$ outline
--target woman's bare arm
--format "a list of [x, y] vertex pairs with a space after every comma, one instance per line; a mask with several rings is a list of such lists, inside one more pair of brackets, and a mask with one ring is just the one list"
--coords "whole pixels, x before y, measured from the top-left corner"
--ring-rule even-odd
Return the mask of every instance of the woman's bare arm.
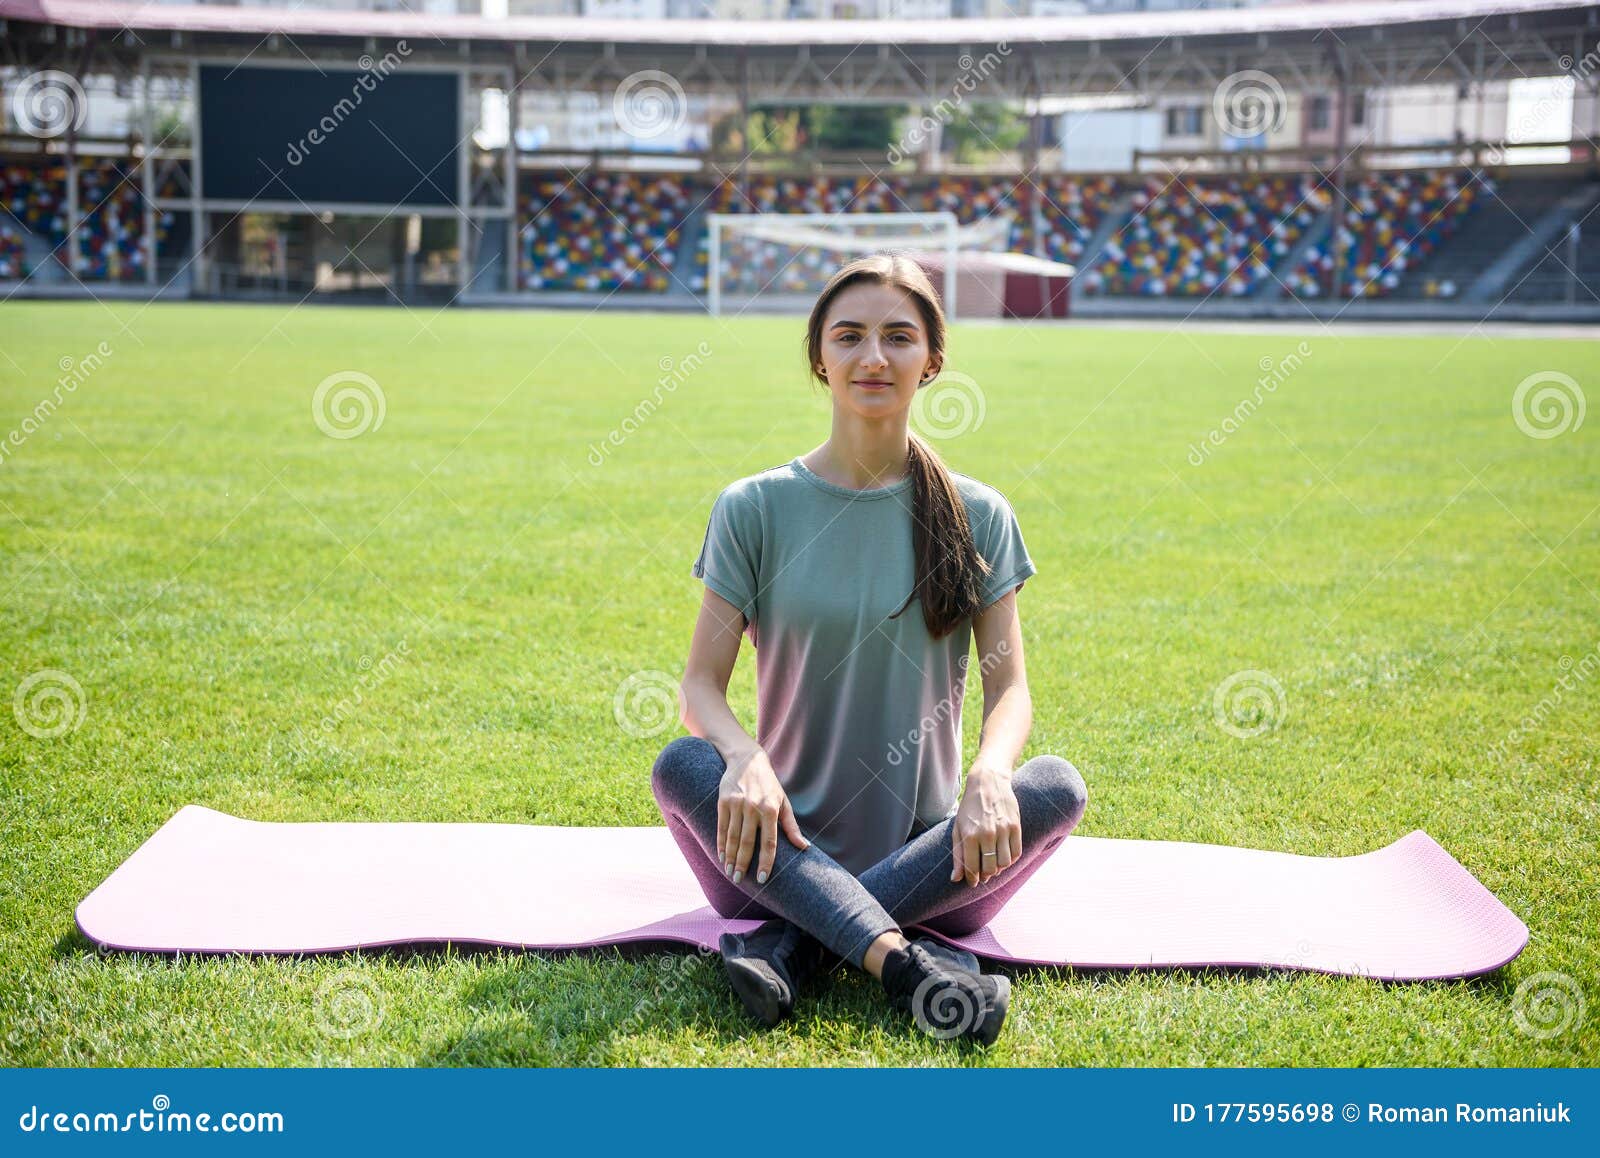
[[[738, 722], [727, 702], [727, 689], [739, 650], [745, 620], [739, 609], [708, 588], [705, 592], [681, 686], [681, 721], [690, 732], [712, 743], [727, 767], [719, 787], [717, 843], [725, 872], [736, 885], [753, 866], [758, 884], [765, 884], [775, 861], [780, 828], [798, 850], [808, 847], [783, 788], [763, 749]], [[758, 860], [752, 865], [758, 836], [761, 844]]]
[[760, 749], [758, 743], [741, 725], [727, 702], [727, 690], [740, 648], [746, 619], [738, 608], [708, 588], [704, 592], [681, 685], [680, 719], [687, 731], [712, 743], [729, 768], [738, 768]]
[[1008, 778], [1015, 768], [1017, 758], [1025, 745], [1032, 725], [1032, 704], [1026, 678], [1019, 610], [1014, 592], [1009, 592], [974, 618], [974, 635], [979, 657], [984, 697], [984, 709], [979, 751], [973, 765], [994, 770]]
[[984, 718], [979, 751], [968, 772], [952, 835], [952, 882], [964, 878], [971, 887], [986, 881], [1013, 865], [1022, 854], [1020, 812], [1011, 783], [1016, 761], [1031, 729], [1031, 701], [1024, 669], [1020, 620], [1013, 591], [974, 617], [974, 634], [978, 648], [984, 695]]

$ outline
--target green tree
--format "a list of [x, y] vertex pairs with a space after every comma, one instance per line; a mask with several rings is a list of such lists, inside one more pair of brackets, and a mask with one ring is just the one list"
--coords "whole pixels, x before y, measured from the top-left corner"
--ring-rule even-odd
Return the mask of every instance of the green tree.
[[773, 155], [792, 154], [803, 147], [807, 135], [806, 108], [752, 106], [748, 126], [740, 127], [738, 112], [730, 113], [714, 123], [712, 131], [712, 148], [719, 153], [743, 153], [749, 150], [755, 155]]
[[[154, 143], [164, 142], [164, 148], [174, 148], [191, 144], [189, 118], [185, 110], [176, 106], [152, 105], [151, 112]], [[142, 123], [142, 118], [136, 116], [131, 123], [138, 125]]]
[[741, 130], [737, 111], [715, 122], [712, 133], [713, 148], [719, 152], [743, 153], [748, 147], [754, 155], [792, 155], [806, 148], [868, 154], [885, 153], [896, 138], [897, 126], [908, 110], [902, 106], [770, 106], [752, 105], [747, 132]]
[[973, 102], [962, 106], [943, 130], [943, 137], [950, 145], [958, 163], [976, 163], [1017, 149], [1027, 137], [1028, 129], [1025, 119], [1011, 107], [1001, 102]]
[[806, 127], [803, 121], [803, 110], [796, 108], [764, 109], [753, 114], [752, 138], [758, 154], [792, 154], [798, 151], [806, 137]]
[[846, 106], [829, 105], [812, 107], [812, 143], [820, 149], [878, 154], [887, 152], [897, 138], [899, 121], [909, 112], [904, 106]]

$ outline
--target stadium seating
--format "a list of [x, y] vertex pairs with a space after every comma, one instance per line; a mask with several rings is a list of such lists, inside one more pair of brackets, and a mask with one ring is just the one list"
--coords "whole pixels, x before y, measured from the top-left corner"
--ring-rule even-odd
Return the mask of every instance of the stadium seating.
[[[1310, 175], [1178, 178], [1045, 175], [1035, 190], [1015, 177], [958, 175], [750, 176], [744, 202], [732, 181], [656, 172], [525, 172], [520, 183], [520, 283], [525, 290], [704, 292], [709, 251], [703, 216], [709, 212], [867, 212], [951, 210], [963, 224], [1002, 214], [1012, 217], [1011, 249], [1032, 250], [1030, 198], [1037, 201], [1041, 251], [1050, 259], [1081, 264], [1085, 245], [1126, 196], [1133, 215], [1111, 234], [1097, 260], [1079, 272], [1082, 292], [1096, 296], [1248, 297], [1280, 281], [1287, 292], [1313, 298], [1326, 293], [1337, 251], [1332, 238], [1305, 244], [1333, 197], [1329, 186]], [[1343, 293], [1364, 297], [1452, 298], [1533, 220], [1571, 190], [1571, 181], [1540, 177], [1503, 183], [1459, 170], [1372, 172], [1351, 181], [1337, 237], [1345, 255], [1339, 276]], [[81, 280], [142, 280], [144, 212], [131, 161], [90, 157], [79, 169]], [[21, 276], [39, 237], [65, 266], [67, 218], [66, 167], [56, 157], [23, 157], [0, 162], [0, 279]], [[822, 253], [742, 240], [728, 289], [811, 292], [833, 262]], [[1559, 300], [1570, 292], [1560, 260], [1545, 258], [1514, 294], [1521, 300]], [[185, 225], [169, 210], [156, 218], [160, 243]], [[1590, 282], [1596, 245], [1585, 235], [1580, 274]], [[176, 181], [162, 195], [180, 196]]]
[[[1509, 300], [1524, 303], [1573, 303], [1593, 306], [1600, 298], [1600, 216], [1591, 210], [1578, 215], [1576, 247], [1565, 231], [1547, 243], [1511, 277], [1506, 289]], [[1503, 250], [1511, 241], [1525, 238], [1538, 220], [1580, 189], [1570, 180], [1545, 179], [1502, 183], [1495, 201], [1484, 206], [1456, 240], [1439, 256], [1442, 260], [1476, 256], [1478, 269], [1486, 265], [1482, 252]]]
[[57, 244], [66, 236], [66, 168], [59, 161], [51, 160], [10, 161], [0, 168], [0, 205], [9, 216], [8, 225], [24, 228]]
[[1543, 251], [1531, 264], [1512, 279], [1511, 300], [1532, 303], [1570, 303], [1591, 306], [1600, 300], [1600, 227], [1590, 226], [1581, 230], [1575, 251], [1565, 236]]
[[1084, 248], [1124, 190], [1116, 179], [1108, 176], [1080, 177], [1052, 174], [1043, 178], [1040, 183], [1044, 255], [1054, 261], [1077, 264], [1082, 256]]
[[[136, 162], [92, 157], [79, 162], [78, 202], [81, 219], [78, 234], [81, 267], [76, 276], [84, 282], [144, 279], [144, 201], [139, 191]], [[68, 225], [67, 168], [57, 158], [29, 159], [0, 164], [0, 265], [0, 277], [19, 277], [22, 273], [24, 229], [47, 242], [56, 261], [64, 268], [68, 265], [67, 235]], [[170, 210], [157, 215], [157, 244], [166, 239], [177, 218]], [[169, 179], [162, 196], [180, 196], [176, 179]]]
[[[748, 211], [763, 213], [932, 213], [947, 209], [965, 226], [1000, 214], [1011, 217], [1010, 249], [1024, 254], [1027, 250], [1027, 186], [1019, 178], [974, 178], [970, 176], [915, 177], [898, 175], [861, 178], [775, 178], [760, 176], [750, 179]], [[1086, 241], [1100, 225], [1120, 191], [1114, 178], [1083, 178], [1052, 173], [1038, 183], [1038, 199], [1045, 223], [1046, 254], [1057, 261], [1076, 262]], [[773, 290], [802, 291], [817, 285], [827, 259], [816, 251], [790, 255], [773, 246], [750, 245], [740, 252], [744, 260], [730, 279], [730, 289], [756, 291], [771, 281]], [[722, 184], [709, 207], [720, 213], [737, 213], [738, 196], [730, 184]], [[707, 259], [706, 242], [696, 255], [694, 289], [705, 290]], [[793, 266], [783, 266], [794, 255]]]
[[0, 219], [0, 280], [22, 277], [25, 272], [25, 249], [20, 232], [3, 219]]
[[[1080, 274], [1085, 293], [1107, 296], [1251, 296], [1278, 279], [1289, 292], [1312, 296], [1323, 292], [1334, 248], [1326, 241], [1310, 247], [1290, 269], [1298, 243], [1327, 210], [1333, 193], [1313, 175], [1125, 180], [1054, 174], [1040, 182], [1041, 245], [1047, 257], [1073, 263], [1123, 192], [1133, 192], [1133, 218], [1111, 238], [1101, 259]], [[1012, 249], [1028, 249], [1025, 185], [1012, 179], [962, 176], [789, 177], [753, 174], [743, 203], [731, 180], [710, 186], [699, 180], [672, 176], [623, 174], [578, 181], [549, 174], [525, 178], [523, 271], [525, 288], [668, 289], [685, 222], [703, 212], [867, 212], [952, 210], [964, 224], [1000, 211], [1013, 216]], [[1394, 293], [1494, 188], [1458, 172], [1370, 174], [1351, 184], [1342, 230], [1346, 253], [1344, 284], [1352, 294], [1375, 297]], [[731, 290], [804, 292], [815, 287], [829, 260], [816, 250], [796, 254], [775, 245], [743, 241]], [[708, 255], [704, 230], [689, 235], [695, 246], [680, 287], [703, 293]], [[1411, 293], [1450, 297], [1458, 279], [1443, 274], [1411, 281]]]
[[662, 292], [671, 286], [680, 226], [692, 205], [687, 184], [671, 176], [618, 173], [567, 173], [524, 176], [519, 194], [522, 226], [520, 252], [521, 285], [526, 289], [627, 290]]
[[1132, 218], [1107, 242], [1104, 257], [1082, 275], [1086, 294], [1146, 296], [1244, 296], [1260, 292], [1284, 267], [1296, 243], [1326, 209], [1330, 193], [1311, 176], [1238, 179], [1148, 178], [1134, 196]]
[[138, 190], [138, 172], [129, 173], [122, 163], [107, 160], [89, 163], [79, 169], [79, 209], [84, 218], [80, 227], [82, 267], [77, 275], [84, 280], [134, 280], [144, 277], [143, 229], [144, 225], [143, 200]]
[[[1347, 203], [1337, 232], [1344, 256], [1339, 275], [1342, 291], [1349, 297], [1386, 297], [1398, 291], [1407, 273], [1418, 269], [1494, 189], [1493, 181], [1456, 170], [1427, 173], [1368, 174], [1346, 188]], [[1335, 244], [1331, 239], [1313, 247], [1285, 280], [1291, 291], [1312, 298], [1324, 293], [1334, 265]], [[1434, 279], [1434, 296], [1451, 297], [1461, 288], [1455, 279]]]

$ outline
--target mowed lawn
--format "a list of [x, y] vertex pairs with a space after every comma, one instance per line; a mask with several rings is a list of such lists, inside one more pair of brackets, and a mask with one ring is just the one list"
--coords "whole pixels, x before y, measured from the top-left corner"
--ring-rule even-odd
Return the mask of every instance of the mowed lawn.
[[[948, 363], [983, 404], [981, 425], [936, 442], [948, 463], [1008, 495], [1040, 572], [1020, 597], [1036, 723], [1024, 756], [1053, 751], [1076, 762], [1091, 789], [1083, 835], [1221, 843], [1326, 856], [1362, 854], [1424, 828], [1527, 923], [1532, 941], [1496, 974], [1466, 982], [1402, 984], [1283, 971], [1014, 971], [1013, 1016], [987, 1053], [923, 1037], [862, 974], [842, 973], [805, 994], [796, 1019], [769, 1033], [747, 1022], [714, 956], [646, 951], [543, 954], [475, 950], [234, 959], [98, 953], [73, 925], [73, 908], [180, 807], [191, 802], [261, 821], [436, 821], [652, 826], [651, 760], [681, 728], [619, 727], [613, 704], [630, 675], [681, 672], [702, 587], [690, 574], [713, 498], [726, 483], [799, 455], [827, 437], [829, 405], [804, 379], [799, 319], [90, 302], [0, 305], [0, 468], [0, 954], [0, 1061], [24, 1065], [1594, 1065], [1600, 1062], [1600, 989], [1594, 901], [1600, 850], [1600, 414], [1554, 438], [1529, 437], [1513, 417], [1513, 393], [1531, 374], [1563, 372], [1600, 405], [1597, 347], [1564, 340], [1347, 334], [1314, 325], [1259, 333], [958, 325]], [[348, 371], [368, 376], [383, 393], [383, 421], [353, 438], [329, 437], [312, 415], [318, 384]], [[108, 352], [29, 434], [22, 421], [103, 343]], [[1236, 673], [1268, 694], [1219, 721], [1214, 695]], [[80, 715], [49, 717], [51, 685], [39, 672], [65, 672], [82, 692]], [[754, 729], [754, 656], [745, 647], [729, 695]], [[982, 694], [974, 677], [966, 706], [965, 754], [976, 753]], [[1257, 381], [1294, 354], [1299, 361], [1265, 392]]]

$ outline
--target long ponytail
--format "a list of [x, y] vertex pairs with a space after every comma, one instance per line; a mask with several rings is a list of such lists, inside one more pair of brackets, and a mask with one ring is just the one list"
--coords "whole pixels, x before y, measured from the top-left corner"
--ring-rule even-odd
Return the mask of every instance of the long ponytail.
[[942, 638], [981, 609], [982, 581], [992, 568], [977, 552], [965, 505], [946, 466], [929, 445], [914, 433], [910, 435], [909, 469], [913, 480], [913, 536], [916, 580], [910, 597], [891, 618], [899, 617], [920, 595], [924, 619], [934, 640]]

